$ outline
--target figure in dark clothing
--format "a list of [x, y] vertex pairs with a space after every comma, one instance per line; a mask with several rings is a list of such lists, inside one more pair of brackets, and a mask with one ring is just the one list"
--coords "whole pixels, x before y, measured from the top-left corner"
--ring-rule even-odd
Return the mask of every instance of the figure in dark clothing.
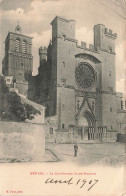
[[76, 143], [74, 146], [74, 156], [77, 157], [78, 147], [78, 145]]

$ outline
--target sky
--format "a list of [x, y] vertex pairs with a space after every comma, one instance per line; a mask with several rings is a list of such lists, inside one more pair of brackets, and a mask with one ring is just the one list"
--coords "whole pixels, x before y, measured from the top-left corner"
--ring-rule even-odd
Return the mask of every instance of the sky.
[[64, 0], [0, 0], [0, 46], [0, 71], [1, 73], [2, 61], [4, 54], [4, 42], [8, 32], [15, 32], [15, 28], [18, 21], [22, 29], [22, 34], [27, 35], [33, 37], [32, 47], [33, 61], [33, 75], [36, 75], [38, 70], [39, 62], [38, 48], [41, 46], [45, 46], [47, 47], [51, 38], [51, 27], [50, 23], [56, 16], [60, 16], [69, 20], [73, 18], [76, 22], [76, 38], [79, 42], [82, 41], [93, 44], [93, 26], [96, 24], [104, 24], [108, 28], [112, 29], [118, 36], [116, 42], [116, 86], [118, 92], [125, 92], [125, 68], [126, 66], [124, 50], [126, 35], [126, 0]]

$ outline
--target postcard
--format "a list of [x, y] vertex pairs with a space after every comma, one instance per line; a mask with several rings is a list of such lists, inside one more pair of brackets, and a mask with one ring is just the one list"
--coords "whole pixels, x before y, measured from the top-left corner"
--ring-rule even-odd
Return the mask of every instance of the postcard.
[[109, 196], [126, 196], [126, 51], [126, 0], [20, 0], [0, 0], [0, 36], [1, 40], [0, 55], [0, 168], [0, 195], [3, 196]]

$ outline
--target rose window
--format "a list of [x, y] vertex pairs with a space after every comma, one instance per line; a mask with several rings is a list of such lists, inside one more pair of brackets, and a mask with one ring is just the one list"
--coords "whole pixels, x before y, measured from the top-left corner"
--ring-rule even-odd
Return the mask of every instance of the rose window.
[[95, 79], [95, 72], [92, 66], [91, 66], [87, 63], [80, 63], [75, 70], [75, 77], [77, 86], [81, 88], [86, 89], [90, 88], [94, 85]]

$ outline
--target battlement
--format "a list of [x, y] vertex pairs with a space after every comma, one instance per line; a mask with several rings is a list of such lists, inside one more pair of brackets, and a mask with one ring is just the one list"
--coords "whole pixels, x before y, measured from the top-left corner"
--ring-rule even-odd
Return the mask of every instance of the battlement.
[[41, 46], [39, 49], [39, 53], [47, 53], [47, 47], [45, 47]]
[[112, 30], [105, 27], [104, 30], [105, 37], [106, 36], [110, 37], [108, 38], [116, 39], [117, 37], [117, 33], [113, 33]]
[[115, 32], [114, 34], [112, 30], [105, 27], [106, 26], [102, 24], [98, 24], [94, 26], [94, 42], [95, 48], [99, 47], [100, 49], [101, 50], [107, 52], [109, 52], [111, 54], [115, 54], [115, 39], [117, 38], [117, 34]]
[[40, 62], [42, 60], [47, 60], [47, 47], [45, 47], [41, 46], [39, 49]]
[[65, 36], [66, 37], [62, 36], [58, 36], [58, 38], [64, 39], [64, 41], [67, 41], [65, 40], [70, 41], [75, 43], [77, 48], [80, 48], [88, 51], [93, 52], [99, 53], [100, 49], [99, 47], [95, 48], [96, 47], [92, 44], [89, 44], [89, 47], [87, 47], [87, 43], [82, 41], [81, 40], [81, 45], [78, 45], [78, 40], [69, 38]]
[[110, 46], [107, 48], [101, 48], [101, 47], [97, 45], [98, 46], [91, 44], [90, 43], [88, 48], [87, 45], [89, 45], [85, 42], [81, 41], [81, 45], [78, 45], [78, 40], [76, 39], [72, 39], [66, 36], [62, 35], [58, 35], [57, 39], [58, 38], [65, 40], [63, 41], [67, 41], [74, 42], [75, 43], [77, 48], [83, 49], [89, 51], [89, 52], [100, 53], [100, 50], [108, 53], [116, 55], [114, 54], [116, 54], [114, 50], [115, 49]]
[[93, 44], [89, 44], [89, 47], [87, 47], [87, 43], [82, 41], [81, 40], [81, 45], [79, 47], [78, 42], [76, 46], [79, 48], [93, 52], [96, 52], [94, 48], [94, 45]]

